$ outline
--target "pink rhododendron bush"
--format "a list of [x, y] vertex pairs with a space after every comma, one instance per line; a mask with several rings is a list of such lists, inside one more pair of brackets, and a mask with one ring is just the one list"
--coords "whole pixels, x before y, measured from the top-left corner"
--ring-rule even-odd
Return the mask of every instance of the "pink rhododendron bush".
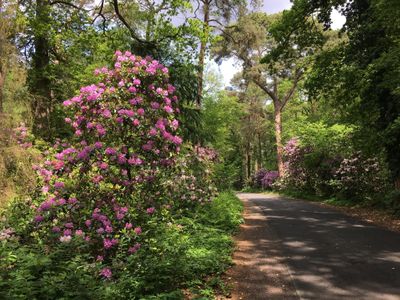
[[[70, 143], [58, 143], [54, 152], [41, 166], [35, 166], [42, 179], [40, 200], [37, 204], [34, 220], [36, 233], [50, 245], [77, 242], [84, 243], [95, 261], [106, 266], [116, 257], [129, 257], [141, 249], [147, 232], [146, 224], [154, 222], [161, 216], [167, 215], [169, 210], [186, 204], [184, 200], [195, 202], [209, 201], [214, 190], [204, 189], [205, 184], [211, 186], [210, 177], [199, 186], [188, 170], [188, 176], [194, 181], [187, 185], [182, 176], [183, 169], [189, 169], [185, 162], [186, 156], [178, 157], [183, 139], [178, 134], [179, 122], [176, 117], [179, 113], [178, 102], [174, 87], [168, 83], [168, 69], [149, 57], [143, 58], [135, 56], [128, 52], [123, 53], [116, 51], [114, 69], [102, 68], [94, 72], [100, 79], [99, 83], [81, 88], [80, 94], [63, 103], [70, 116], [64, 120], [73, 128], [74, 136]], [[181, 179], [180, 190], [171, 189], [165, 181], [174, 180], [177, 176]], [[112, 278], [113, 269], [105, 267], [98, 273], [105, 278]], [[178, 174], [174, 174], [177, 168], [181, 170]]]
[[[200, 279], [222, 273], [230, 264], [230, 255], [233, 246], [231, 235], [240, 223], [242, 204], [233, 194], [226, 192], [218, 195], [214, 183], [214, 165], [218, 158], [212, 149], [183, 143], [179, 133], [179, 109], [174, 87], [168, 83], [168, 69], [155, 60], [135, 56], [128, 52], [123, 53], [116, 51], [113, 69], [102, 68], [95, 72], [99, 79], [98, 83], [82, 88], [80, 94], [62, 103], [67, 112], [66, 125], [74, 134], [66, 141], [57, 140], [52, 147], [43, 152], [43, 162], [34, 166], [39, 184], [29, 197], [13, 201], [0, 217], [0, 269], [5, 271], [0, 273], [0, 299], [141, 299], [152, 296], [158, 299], [182, 299], [183, 295], [181, 291]], [[29, 135], [24, 127], [18, 137], [22, 147]], [[37, 148], [36, 139], [30, 147]]]

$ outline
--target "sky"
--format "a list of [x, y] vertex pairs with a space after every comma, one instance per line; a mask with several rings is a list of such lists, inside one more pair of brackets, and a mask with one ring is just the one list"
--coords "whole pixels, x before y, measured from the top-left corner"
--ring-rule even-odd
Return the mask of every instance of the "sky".
[[[229, 86], [230, 82], [234, 75], [234, 74], [238, 73], [241, 69], [240, 64], [233, 59], [229, 59], [222, 62], [222, 64], [218, 66], [214, 61], [209, 62], [210, 66], [209, 67], [218, 71], [221, 73], [223, 80], [223, 86]], [[292, 3], [288, 0], [263, 0], [263, 5], [262, 10], [268, 13], [276, 13], [281, 11], [285, 9], [290, 9]], [[338, 11], [334, 11], [331, 16], [333, 21], [332, 26], [333, 29], [341, 28], [345, 21], [345, 17], [341, 15]]]

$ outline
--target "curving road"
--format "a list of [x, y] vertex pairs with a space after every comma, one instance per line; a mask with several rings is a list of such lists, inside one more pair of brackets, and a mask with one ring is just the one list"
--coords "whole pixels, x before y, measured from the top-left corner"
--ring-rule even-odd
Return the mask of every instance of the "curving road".
[[236, 288], [232, 298], [254, 300], [261, 299], [392, 299], [400, 299], [400, 234], [380, 228], [345, 215], [337, 211], [308, 202], [288, 199], [280, 196], [245, 193], [237, 194], [246, 203], [245, 222], [237, 239], [237, 250], [234, 255], [235, 266], [231, 273]]

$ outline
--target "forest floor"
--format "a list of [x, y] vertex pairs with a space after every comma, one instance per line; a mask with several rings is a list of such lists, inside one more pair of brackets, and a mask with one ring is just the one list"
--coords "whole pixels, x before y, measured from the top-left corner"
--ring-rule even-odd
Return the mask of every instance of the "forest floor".
[[262, 299], [400, 299], [400, 233], [380, 227], [328, 206], [306, 201], [296, 200], [277, 195], [242, 193], [238, 195], [245, 204], [244, 223], [236, 240], [237, 247], [234, 256], [234, 266], [226, 275], [226, 280], [233, 288], [231, 299], [255, 300]]

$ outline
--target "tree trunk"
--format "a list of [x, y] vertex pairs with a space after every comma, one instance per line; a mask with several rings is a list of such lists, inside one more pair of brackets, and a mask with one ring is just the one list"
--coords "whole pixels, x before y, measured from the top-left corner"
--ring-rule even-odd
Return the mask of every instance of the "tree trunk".
[[[51, 82], [48, 73], [48, 67], [50, 62], [49, 51], [48, 33], [46, 29], [36, 27], [34, 34], [34, 50], [35, 50], [32, 61], [33, 68], [32, 68], [30, 76], [30, 87], [31, 91], [34, 96], [34, 100], [32, 104], [33, 119], [33, 132], [38, 135], [46, 139], [51, 138], [51, 133], [50, 114], [52, 110], [51, 91]], [[36, 20], [37, 24], [50, 24], [50, 6], [48, 0], [36, 0]]]
[[262, 144], [261, 135], [262, 134], [258, 133], [258, 169], [261, 169], [263, 167], [262, 152]]
[[3, 113], [4, 111], [4, 97], [3, 99], [4, 91], [5, 76], [5, 72], [3, 72], [3, 70], [0, 69], [0, 113]]
[[395, 189], [400, 190], [400, 177], [398, 177], [395, 181]]
[[283, 176], [284, 172], [283, 155], [282, 135], [282, 131], [281, 110], [281, 105], [278, 103], [274, 102], [274, 118], [275, 134], [276, 140], [277, 160], [279, 176]]
[[248, 142], [247, 141], [245, 148], [245, 173], [246, 181], [250, 179], [251, 175], [251, 144]]
[[198, 80], [197, 101], [197, 105], [200, 106], [202, 101], [203, 87], [204, 65], [206, 49], [208, 36], [209, 25], [209, 21], [210, 17], [209, 12], [210, 6], [209, 8], [210, 3], [208, 1], [204, 1], [203, 4], [203, 11], [204, 15], [203, 22], [203, 32], [204, 36], [202, 37], [200, 45], [199, 60], [198, 65], [199, 63]]

